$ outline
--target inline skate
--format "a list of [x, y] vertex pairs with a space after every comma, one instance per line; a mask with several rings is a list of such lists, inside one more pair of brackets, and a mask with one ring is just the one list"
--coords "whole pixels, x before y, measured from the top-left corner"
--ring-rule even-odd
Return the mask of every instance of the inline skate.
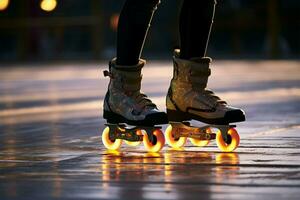
[[[235, 150], [239, 144], [240, 138], [234, 126], [229, 123], [245, 121], [245, 114], [241, 109], [232, 107], [215, 95], [214, 92], [206, 88], [211, 71], [209, 66], [211, 62], [211, 58], [207, 57], [193, 58], [189, 60], [179, 59], [180, 51], [176, 49], [173, 58], [174, 66], [173, 77], [171, 81], [166, 100], [167, 112], [169, 123], [170, 124], [165, 132], [165, 136], [167, 144], [174, 148], [179, 148], [184, 146], [188, 137], [194, 146], [205, 146], [212, 140], [216, 140], [217, 145], [221, 151], [228, 152]], [[206, 123], [209, 125], [201, 127], [192, 126], [189, 120], [195, 120]]]
[[146, 150], [150, 152], [157, 152], [161, 150], [165, 143], [165, 139], [163, 133], [159, 124], [167, 124], [168, 122], [167, 116], [165, 112], [160, 112], [157, 107], [146, 95], [141, 92], [141, 84], [142, 76], [141, 71], [146, 62], [141, 59], [137, 65], [129, 66], [120, 66], [116, 64], [116, 58], [109, 62], [109, 71], [104, 71], [104, 76], [108, 76], [110, 79], [107, 92], [104, 100], [103, 111], [103, 116], [107, 121], [106, 127], [102, 134], [102, 142], [107, 149], [116, 150], [120, 148], [123, 140], [129, 145], [136, 146], [143, 142]]

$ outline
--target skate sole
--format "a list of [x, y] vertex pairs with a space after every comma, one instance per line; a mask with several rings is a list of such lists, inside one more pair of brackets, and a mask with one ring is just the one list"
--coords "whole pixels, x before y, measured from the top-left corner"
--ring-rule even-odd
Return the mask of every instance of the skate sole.
[[210, 124], [221, 125], [226, 125], [230, 123], [239, 122], [245, 121], [245, 117], [243, 114], [235, 115], [237, 116], [232, 116], [228, 115], [223, 118], [218, 118], [210, 119], [204, 118], [200, 116], [191, 113], [181, 112], [183, 111], [173, 110], [167, 109], [168, 120], [171, 121], [179, 122], [192, 120], [192, 119], [200, 121], [204, 123]]
[[108, 123], [115, 124], [125, 123], [129, 125], [140, 126], [152, 126], [162, 124], [166, 124], [168, 123], [168, 119], [166, 113], [162, 112], [151, 114], [147, 116], [146, 117], [144, 120], [129, 120], [118, 114], [109, 111], [105, 111], [105, 109], [103, 113], [103, 118], [107, 120]]

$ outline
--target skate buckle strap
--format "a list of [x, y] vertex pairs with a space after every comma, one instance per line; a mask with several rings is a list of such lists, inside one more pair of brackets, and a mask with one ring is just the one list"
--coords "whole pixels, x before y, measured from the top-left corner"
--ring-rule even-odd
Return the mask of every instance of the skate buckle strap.
[[195, 68], [191, 68], [189, 71], [190, 76], [199, 77], [207, 77], [211, 75], [211, 69], [209, 68], [193, 67]]
[[135, 92], [140, 90], [141, 88], [141, 84], [142, 76], [139, 74], [133, 75], [135, 74], [129, 73], [131, 74], [123, 74], [123, 75], [119, 77], [122, 85], [121, 87], [126, 91], [128, 91]]
[[103, 73], [104, 77], [105, 77], [109, 76], [112, 80], [113, 78], [113, 74], [106, 70], [104, 70]]

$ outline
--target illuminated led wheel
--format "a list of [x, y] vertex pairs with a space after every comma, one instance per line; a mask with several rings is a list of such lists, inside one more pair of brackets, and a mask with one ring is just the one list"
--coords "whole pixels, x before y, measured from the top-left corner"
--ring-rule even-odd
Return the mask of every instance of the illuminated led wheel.
[[[203, 147], [209, 144], [209, 140], [201, 140], [193, 138], [189, 138], [189, 139], [193, 145], [197, 146], [198, 147]], [[206, 133], [212, 133], [211, 129], [209, 128], [207, 128], [206, 131]]]
[[180, 137], [179, 139], [175, 139], [174, 137], [172, 125], [169, 125], [165, 131], [165, 135], [166, 141], [168, 145], [174, 148], [180, 148], [184, 146], [186, 142], [187, 138], [185, 137]]
[[145, 147], [145, 149], [149, 152], [159, 152], [163, 147], [165, 143], [165, 139], [163, 134], [161, 130], [159, 129], [157, 129], [153, 131], [153, 135], [154, 139], [153, 142], [150, 142], [149, 138], [147, 133], [145, 133], [143, 139], [143, 143]]
[[110, 150], [115, 150], [119, 149], [122, 143], [122, 140], [120, 139], [115, 139], [114, 141], [110, 140], [109, 135], [110, 130], [109, 127], [107, 127], [103, 130], [102, 135], [102, 141], [105, 147]]
[[[125, 140], [125, 143], [130, 146], [137, 146], [142, 143], [140, 142], [142, 141], [133, 141], [135, 142]], [[142, 135], [142, 131], [141, 130], [137, 130], [136, 133], [138, 135]]]
[[221, 132], [222, 131], [218, 131], [216, 137], [216, 141], [217, 145], [221, 151], [226, 152], [231, 152], [235, 150], [238, 147], [240, 140], [239, 134], [237, 132], [234, 128], [230, 128], [227, 133], [228, 139], [230, 141], [225, 142], [223, 139]]

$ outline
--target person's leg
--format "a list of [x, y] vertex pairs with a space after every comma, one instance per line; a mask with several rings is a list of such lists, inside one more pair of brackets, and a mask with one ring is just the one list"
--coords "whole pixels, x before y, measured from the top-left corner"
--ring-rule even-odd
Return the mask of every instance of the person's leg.
[[133, 125], [137, 125], [150, 126], [158, 124], [164, 124], [168, 122], [167, 117], [165, 112], [160, 112], [157, 107], [145, 94], [141, 93], [142, 68], [145, 64], [144, 60], [140, 59], [140, 56], [153, 14], [160, 0], [127, 0], [121, 13], [118, 27], [117, 44], [117, 58], [112, 59], [109, 64], [109, 71], [104, 71], [104, 75], [110, 77], [109, 87], [104, 100], [103, 111], [103, 116], [107, 121], [109, 123], [125, 123]]
[[148, 29], [149, 29], [152, 17], [160, 1], [158, 0], [127, 0], [124, 5], [120, 15], [118, 26], [117, 41], [117, 65], [134, 65], [138, 64]]
[[241, 109], [232, 107], [215, 95], [213, 91], [207, 89], [208, 78], [209, 78], [211, 72], [210, 68], [211, 58], [205, 56], [211, 28], [215, 5], [215, 0], [205, 0], [201, 1], [191, 0], [185, 0], [183, 4], [180, 19], [180, 27], [181, 49], [175, 51], [173, 59], [174, 63], [174, 70], [166, 101], [169, 121], [182, 121], [194, 119], [211, 124], [226, 124], [243, 121], [245, 120], [245, 114]]
[[203, 0], [199, 1], [195, 0], [184, 0], [181, 9], [179, 25], [180, 41], [180, 47], [181, 49], [180, 58], [185, 59], [189, 59], [195, 57], [203, 57], [205, 56], [210, 34], [214, 16], [216, 0]]

